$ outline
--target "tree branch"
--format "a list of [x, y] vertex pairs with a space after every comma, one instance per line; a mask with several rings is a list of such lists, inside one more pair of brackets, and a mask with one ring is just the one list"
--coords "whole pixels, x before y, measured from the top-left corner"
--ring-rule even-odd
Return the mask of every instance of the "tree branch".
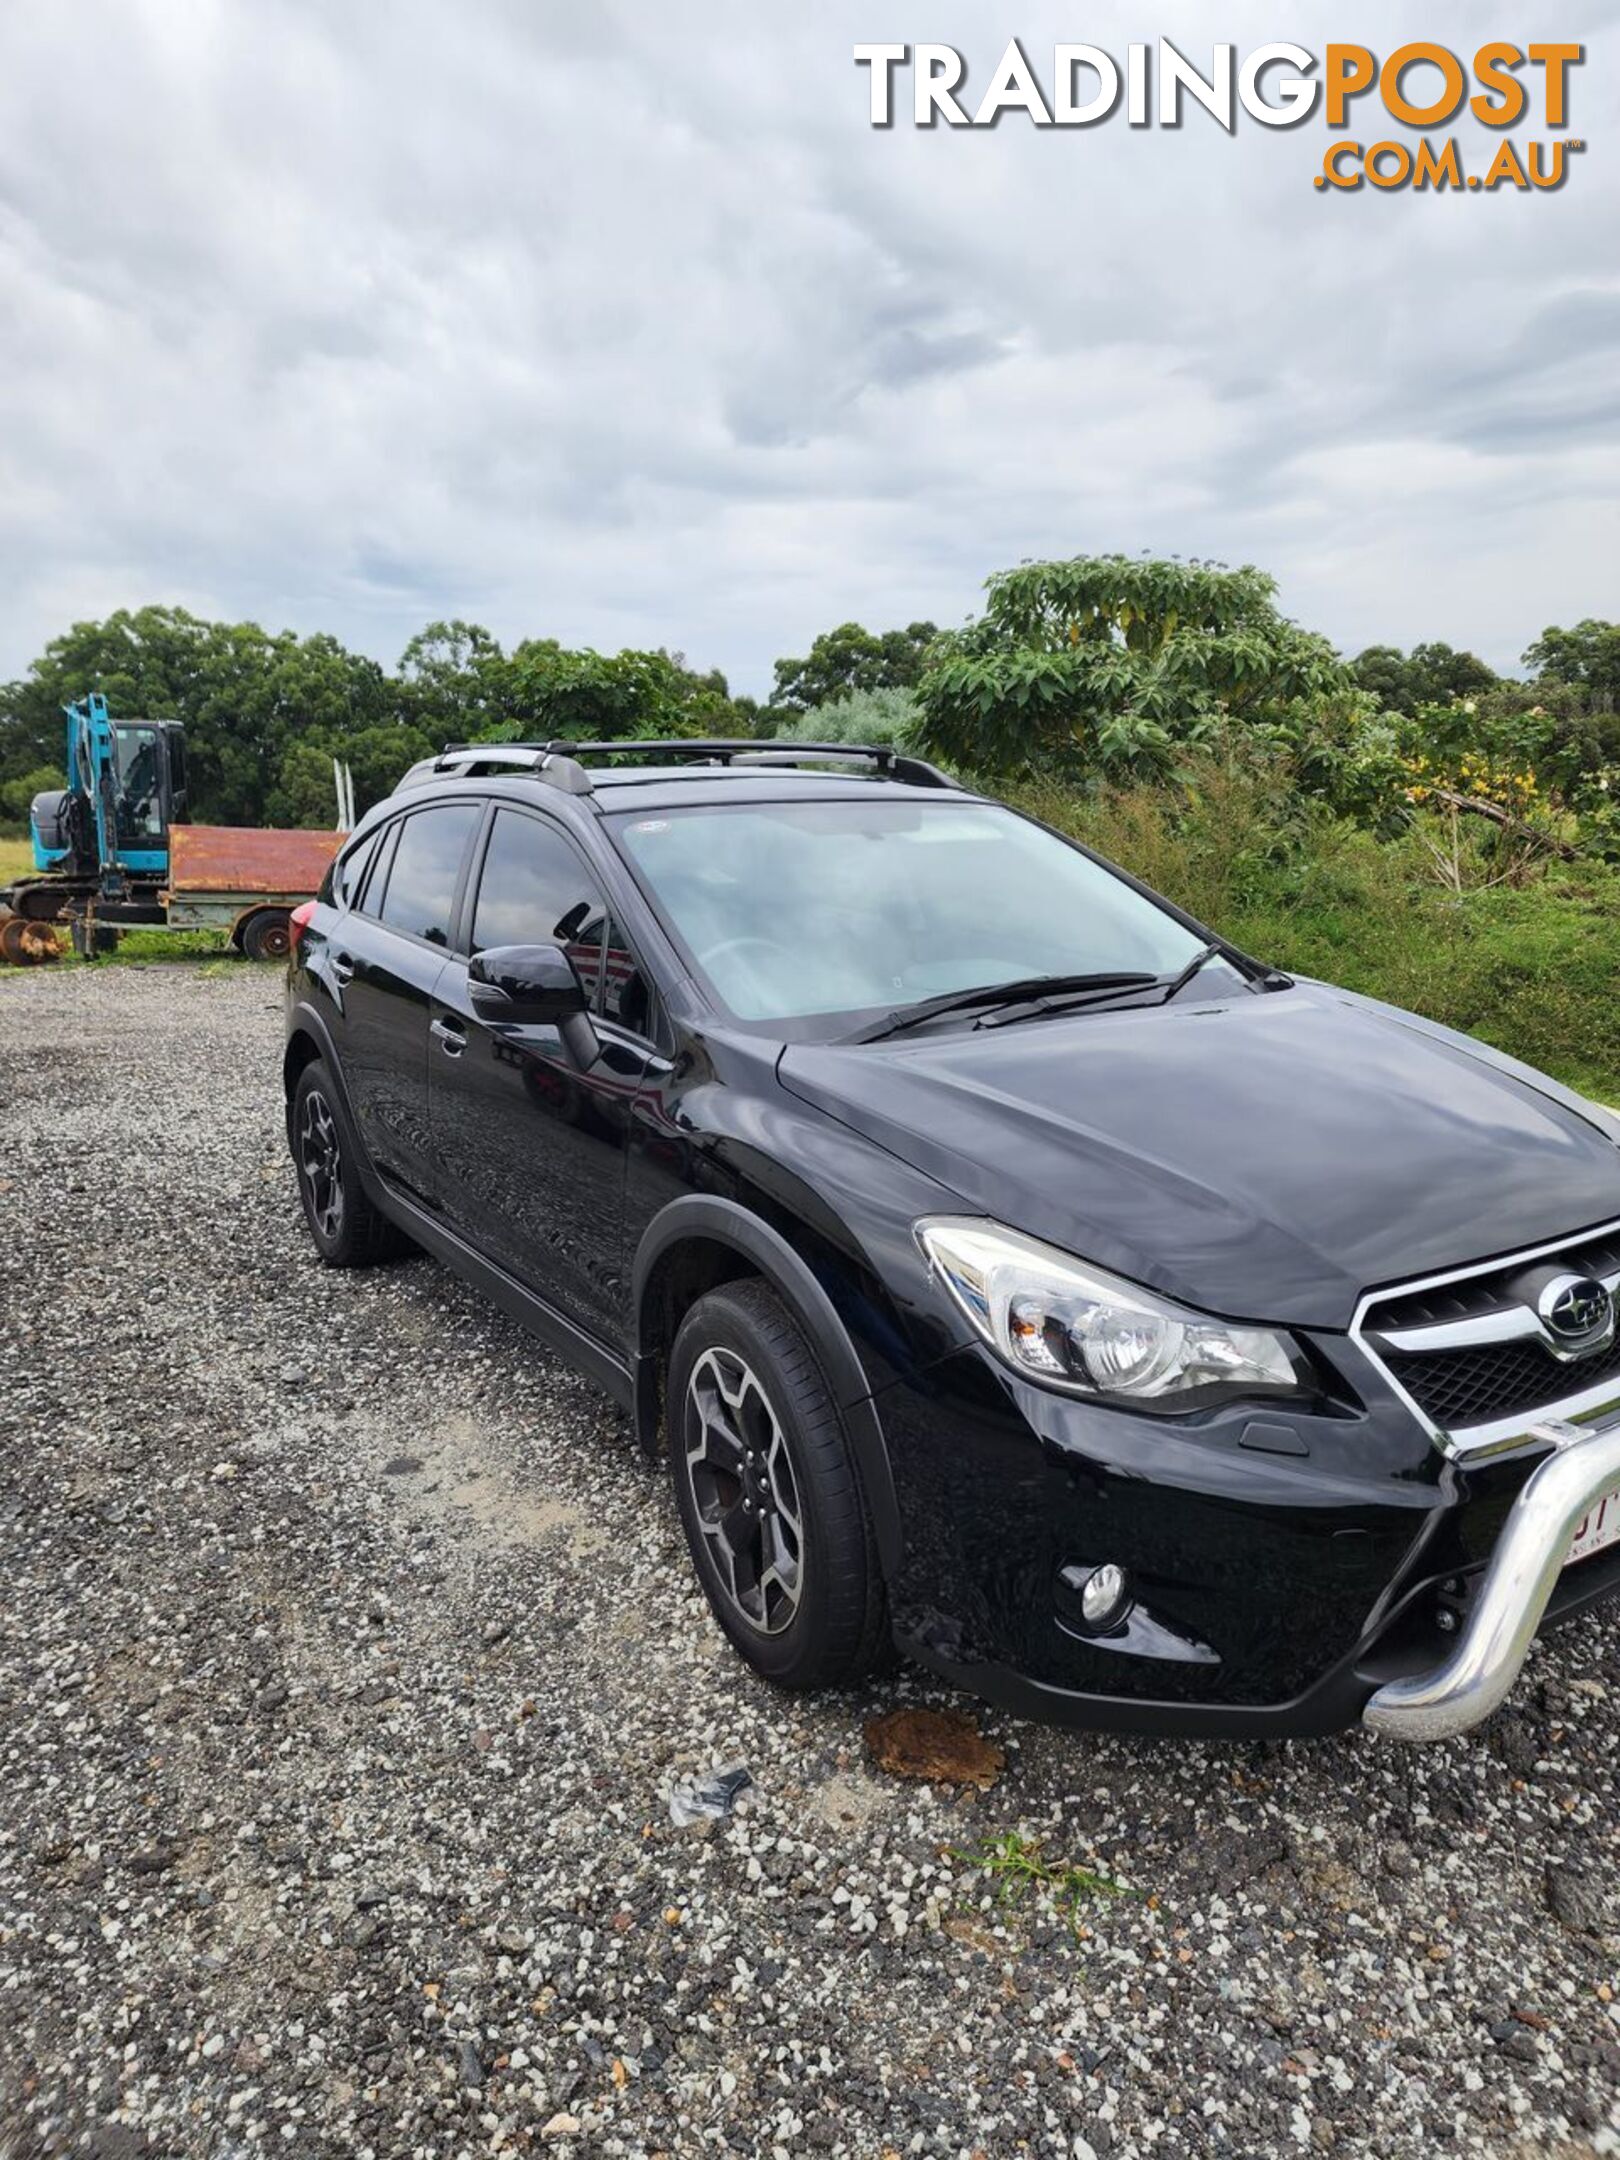
[[1578, 860], [1580, 851], [1570, 843], [1528, 824], [1499, 805], [1484, 798], [1469, 796], [1438, 786], [1430, 786], [1428, 792], [1434, 799], [1445, 804], [1453, 810], [1476, 814], [1487, 818], [1525, 842], [1554, 853], [1564, 860]]

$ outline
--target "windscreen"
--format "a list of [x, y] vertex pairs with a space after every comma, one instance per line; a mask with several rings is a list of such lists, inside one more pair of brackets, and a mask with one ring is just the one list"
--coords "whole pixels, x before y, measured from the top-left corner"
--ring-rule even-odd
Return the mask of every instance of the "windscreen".
[[996, 805], [957, 800], [825, 800], [696, 806], [620, 820], [616, 837], [708, 986], [735, 1017], [752, 1022], [788, 1022], [820, 1015], [860, 1015], [963, 989], [1028, 977], [1122, 970], [1173, 975], [1197, 953], [1201, 939], [1114, 874], [1043, 829]]
[[165, 829], [160, 779], [158, 742], [156, 728], [125, 724], [115, 730], [119, 790], [118, 837], [129, 842], [160, 839]]

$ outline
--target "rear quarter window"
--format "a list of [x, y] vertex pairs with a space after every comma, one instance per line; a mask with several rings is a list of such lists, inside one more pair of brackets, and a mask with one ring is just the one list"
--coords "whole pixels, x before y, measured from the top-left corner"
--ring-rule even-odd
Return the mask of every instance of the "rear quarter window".
[[321, 897], [330, 903], [346, 909], [356, 906], [367, 871], [376, 857], [385, 828], [379, 827], [337, 858], [328, 874], [327, 887]]

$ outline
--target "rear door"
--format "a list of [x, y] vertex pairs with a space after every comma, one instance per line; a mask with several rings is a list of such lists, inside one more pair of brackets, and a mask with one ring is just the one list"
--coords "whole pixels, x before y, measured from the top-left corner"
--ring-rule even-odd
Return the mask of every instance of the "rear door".
[[[429, 1072], [434, 1138], [443, 1166], [446, 1214], [464, 1238], [573, 1323], [598, 1339], [613, 1340], [623, 1322], [622, 1213], [630, 1111], [652, 1047], [604, 1011], [605, 993], [616, 1013], [632, 958], [619, 940], [609, 949], [609, 912], [600, 884], [577, 843], [545, 814], [502, 804], [491, 819], [466, 907], [466, 952], [448, 960], [434, 988]], [[467, 990], [467, 957], [491, 946], [560, 943], [575, 967], [598, 1025], [599, 1053], [587, 1071], [572, 1061], [555, 1026], [486, 1021], [474, 1012]]]
[[427, 1068], [432, 991], [445, 967], [451, 930], [473, 840], [481, 819], [482, 803], [467, 800], [439, 803], [411, 812], [386, 831], [359, 895], [358, 904], [335, 925], [329, 964], [343, 1016], [340, 1052], [348, 1094], [372, 1161], [386, 1177], [426, 1206], [439, 1206], [439, 1185], [429, 1123]]

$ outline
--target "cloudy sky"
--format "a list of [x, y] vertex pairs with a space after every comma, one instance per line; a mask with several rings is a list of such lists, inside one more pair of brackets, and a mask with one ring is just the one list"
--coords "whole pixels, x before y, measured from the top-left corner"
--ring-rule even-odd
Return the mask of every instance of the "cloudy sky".
[[[773, 660], [837, 621], [962, 620], [989, 570], [1026, 557], [1118, 548], [1260, 562], [1279, 578], [1285, 608], [1345, 646], [1442, 636], [1508, 666], [1545, 622], [1620, 613], [1620, 10], [1599, 0], [1448, 5], [1420, 24], [1409, 7], [1241, 0], [1050, 6], [1043, 0], [740, 0], [57, 0], [0, 14], [0, 678], [70, 620], [152, 600], [338, 636], [390, 662], [421, 623], [443, 615], [605, 647], [666, 644], [758, 691]], [[1013, 32], [1047, 81], [1055, 40], [1083, 38], [1113, 51], [1166, 34], [1207, 64], [1211, 40], [1359, 40], [1382, 51], [1426, 32], [1466, 55], [1488, 38], [1584, 40], [1570, 132], [1589, 144], [1560, 193], [1447, 196], [1316, 191], [1324, 128], [1151, 128], [871, 130], [857, 39], [958, 44], [978, 89]], [[1454, 132], [1480, 170], [1495, 143], [1470, 122]]]

